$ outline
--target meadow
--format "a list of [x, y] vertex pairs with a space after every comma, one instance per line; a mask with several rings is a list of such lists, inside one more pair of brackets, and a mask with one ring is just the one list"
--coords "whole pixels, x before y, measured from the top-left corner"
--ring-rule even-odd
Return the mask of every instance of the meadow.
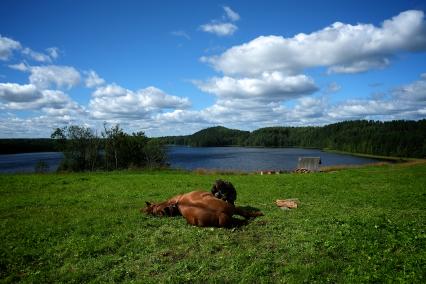
[[[26, 174], [0, 175], [0, 282], [44, 283], [49, 282], [138, 282], [142, 283], [219, 282], [267, 283], [334, 282], [397, 282], [424, 283], [426, 278], [426, 163], [406, 163], [343, 169], [321, 173], [271, 175], [203, 173], [195, 173], [163, 170], [139, 172], [133, 171], [60, 174]], [[195, 227], [188, 225], [182, 217], [164, 218], [143, 215], [139, 211], [146, 201], [160, 201], [177, 194], [197, 189], [209, 190], [214, 181], [219, 178], [230, 180], [238, 191], [236, 205], [259, 208], [265, 215], [251, 221], [245, 226], [232, 229]], [[298, 209], [284, 211], [275, 206], [275, 199], [298, 198], [301, 203]]]

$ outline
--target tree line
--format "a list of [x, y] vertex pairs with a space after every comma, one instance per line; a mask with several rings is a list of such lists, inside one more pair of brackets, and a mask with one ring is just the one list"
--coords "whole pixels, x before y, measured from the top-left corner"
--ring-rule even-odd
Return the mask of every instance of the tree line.
[[298, 147], [328, 149], [357, 153], [387, 156], [426, 158], [426, 119], [416, 121], [396, 120], [387, 122], [362, 120], [354, 121], [346, 121], [319, 127], [274, 127], [262, 128], [251, 132], [225, 128], [221, 126], [208, 128], [187, 136], [173, 136], [158, 138], [162, 143], [178, 145], [201, 146], [246, 146], [269, 147]]
[[21, 138], [17, 139], [0, 139], [0, 154], [13, 154], [17, 153], [40, 152], [50, 152], [55, 151], [55, 144], [53, 140], [48, 138], [39, 138], [35, 139], [27, 138]]
[[77, 171], [114, 170], [134, 168], [160, 167], [164, 165], [166, 160], [165, 152], [159, 140], [148, 139], [143, 132], [128, 134], [118, 125], [108, 128], [105, 124], [100, 136], [92, 129], [88, 127], [74, 125], [72, 126], [55, 129], [51, 136], [56, 143], [57, 150], [63, 152], [64, 158], [59, 167], [58, 171]]

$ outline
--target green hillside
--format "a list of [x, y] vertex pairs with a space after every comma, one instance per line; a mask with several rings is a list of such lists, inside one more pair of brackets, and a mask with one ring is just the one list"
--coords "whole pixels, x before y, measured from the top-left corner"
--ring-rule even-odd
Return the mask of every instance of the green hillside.
[[208, 128], [191, 135], [166, 137], [160, 138], [164, 143], [169, 144], [199, 146], [249, 146], [272, 147], [303, 147], [325, 149], [384, 156], [426, 158], [426, 120], [419, 121], [390, 121], [386, 122], [376, 121], [346, 121], [319, 127], [274, 127], [262, 128], [251, 132], [227, 129], [223, 127], [216, 127]]

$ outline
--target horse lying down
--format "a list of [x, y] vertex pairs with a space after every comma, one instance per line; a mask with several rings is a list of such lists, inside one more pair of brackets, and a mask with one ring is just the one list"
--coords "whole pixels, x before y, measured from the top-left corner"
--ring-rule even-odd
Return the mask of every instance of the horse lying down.
[[249, 211], [234, 205], [234, 204], [218, 198], [210, 192], [198, 191], [191, 192], [175, 196], [168, 200], [160, 203], [154, 204], [146, 202], [146, 207], [141, 209], [141, 212], [158, 216], [175, 216], [182, 215], [189, 224], [202, 227], [232, 227], [238, 222], [237, 219], [233, 218], [233, 215], [240, 215], [246, 219], [264, 215], [259, 211]]

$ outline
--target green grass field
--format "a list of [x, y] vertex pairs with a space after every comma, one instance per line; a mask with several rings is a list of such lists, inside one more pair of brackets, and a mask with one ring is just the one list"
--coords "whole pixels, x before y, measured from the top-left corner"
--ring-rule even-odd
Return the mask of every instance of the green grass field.
[[[311, 282], [391, 282], [425, 283], [426, 279], [426, 163], [390, 165], [341, 170], [336, 172], [308, 174], [258, 175], [200, 175], [173, 171], [24, 175], [0, 175], [0, 282], [129, 282], [152, 283], [175, 282], [244, 282], [259, 283], [282, 282], [290, 283]], [[255, 219], [246, 226], [234, 229], [189, 227], [182, 217], [162, 218], [142, 215], [138, 212], [145, 200], [161, 201], [176, 194], [198, 189], [208, 189], [218, 177], [231, 181], [238, 191], [237, 204], [253, 206], [263, 211], [265, 216]], [[274, 200], [297, 197], [301, 202], [300, 208], [284, 212], [275, 206]]]

